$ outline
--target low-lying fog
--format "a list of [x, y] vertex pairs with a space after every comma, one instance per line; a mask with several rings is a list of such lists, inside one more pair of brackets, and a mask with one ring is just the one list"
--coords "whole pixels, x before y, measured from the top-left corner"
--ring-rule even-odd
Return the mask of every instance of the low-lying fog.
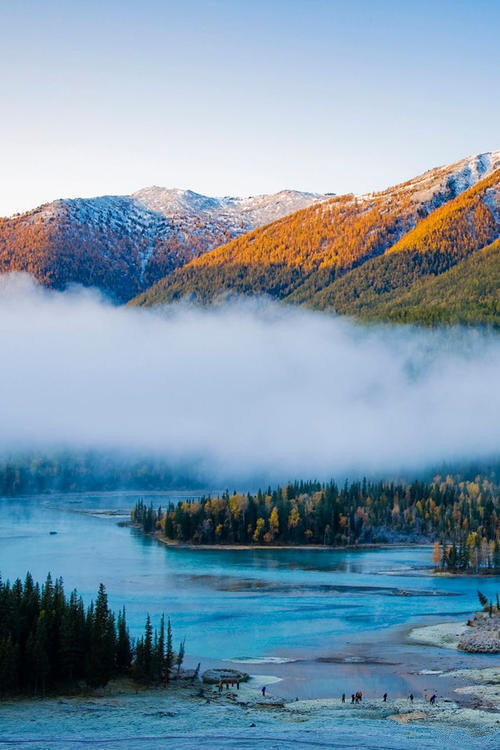
[[500, 336], [460, 330], [438, 332], [400, 327], [361, 327], [340, 318], [264, 302], [240, 302], [206, 310], [180, 305], [157, 312], [113, 306], [92, 292], [77, 290], [61, 293], [43, 291], [24, 275], [10, 274], [0, 279], [0, 449], [6, 451], [61, 448], [124, 448], [172, 458], [201, 458], [212, 475], [224, 478], [256, 474], [287, 478], [325, 476], [356, 469], [366, 472], [418, 467], [444, 460], [483, 457], [498, 451], [500, 444]]

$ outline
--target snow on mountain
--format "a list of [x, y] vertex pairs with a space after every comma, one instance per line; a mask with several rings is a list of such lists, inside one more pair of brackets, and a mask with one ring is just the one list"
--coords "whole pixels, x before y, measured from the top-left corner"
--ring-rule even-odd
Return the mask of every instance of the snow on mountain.
[[222, 227], [234, 234], [249, 231], [260, 225], [273, 221], [310, 205], [328, 199], [323, 195], [289, 190], [285, 190], [275, 194], [254, 196], [246, 198], [234, 197], [212, 197], [199, 194], [190, 190], [171, 189], [153, 186], [139, 190], [129, 196], [106, 196], [84, 199], [61, 199], [24, 214], [27, 218], [34, 216], [52, 220], [69, 213], [72, 218], [83, 224], [96, 224], [121, 228], [136, 225], [143, 231], [165, 231], [180, 222], [190, 226]]
[[[273, 195], [262, 195], [246, 198], [205, 196], [189, 190], [148, 187], [128, 196], [104, 196], [92, 198], [60, 199], [23, 214], [0, 220], [0, 271], [15, 270], [29, 270], [43, 282], [57, 287], [72, 282], [95, 284], [124, 299], [137, 293], [176, 268], [237, 236], [327, 198], [317, 194], [285, 190]], [[58, 260], [63, 254], [71, 258], [58, 265]]]
[[[335, 197], [293, 214], [219, 246], [209, 253], [194, 259], [174, 274], [166, 276], [137, 299], [137, 304], [148, 305], [159, 304], [184, 297], [196, 298], [205, 302], [227, 294], [270, 294], [302, 303], [351, 270], [392, 250], [436, 212], [439, 218], [444, 215], [442, 210], [458, 201], [458, 216], [463, 220], [460, 197], [474, 191], [473, 233], [467, 229], [467, 218], [455, 235], [452, 230], [445, 239], [446, 253], [459, 255], [461, 243], [467, 245], [465, 252], [497, 239], [498, 189], [500, 170], [500, 151], [466, 158], [454, 164], [435, 168], [407, 182], [382, 191], [358, 196], [351, 194]], [[383, 283], [390, 284], [390, 279], [383, 279]]]
[[429, 170], [417, 178], [399, 186], [402, 191], [411, 193], [412, 200], [425, 204], [430, 203], [429, 207], [434, 208], [448, 200], [459, 195], [496, 170], [500, 168], [500, 151], [495, 151], [475, 155], [465, 158], [454, 164], [442, 166]]
[[[308, 223], [303, 224], [302, 214], [286, 218], [287, 242], [294, 247], [293, 257], [300, 258], [304, 269], [311, 269], [319, 263], [327, 264], [345, 257], [346, 264], [383, 252], [430, 213], [500, 168], [500, 151], [471, 156], [452, 165], [435, 168], [412, 180], [384, 191], [358, 196], [351, 195], [337, 197], [287, 190], [275, 194], [246, 197], [210, 197], [188, 190], [148, 187], [127, 196], [104, 196], [92, 198], [60, 199], [23, 214], [0, 220], [0, 272], [15, 270], [28, 271], [48, 287], [63, 288], [69, 283], [96, 286], [122, 301], [132, 298], [172, 272], [216, 248], [215, 257], [233, 240], [264, 225], [274, 232], [274, 222], [311, 206], [308, 217], [318, 228], [319, 246], [307, 233], [312, 231]], [[273, 263], [282, 262], [282, 247], [278, 241]], [[263, 243], [263, 260], [269, 262], [270, 245]], [[361, 240], [357, 246], [351, 234], [354, 224]], [[485, 198], [496, 211], [495, 195]], [[258, 253], [258, 245], [252, 245], [251, 253]], [[213, 253], [202, 261], [212, 262]]]
[[287, 190], [275, 194], [254, 196], [245, 198], [237, 197], [209, 197], [187, 190], [168, 189], [154, 186], [137, 191], [131, 197], [139, 204], [168, 218], [185, 217], [203, 218], [207, 224], [222, 222], [236, 232], [243, 230], [248, 231], [263, 224], [268, 223], [327, 198], [323, 195]]

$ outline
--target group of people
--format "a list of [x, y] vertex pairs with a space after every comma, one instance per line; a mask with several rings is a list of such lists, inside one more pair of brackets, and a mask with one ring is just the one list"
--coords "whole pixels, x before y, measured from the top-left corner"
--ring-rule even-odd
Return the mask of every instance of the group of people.
[[227, 691], [228, 689], [229, 691], [230, 685], [233, 689], [236, 685], [236, 689], [239, 690], [240, 688], [240, 681], [236, 679], [231, 679], [227, 680], [223, 680], [225, 681], [220, 680], [217, 684], [218, 689], [219, 693], [222, 693], [223, 687], [224, 684], [225, 686]]
[[[351, 704], [359, 704], [362, 700], [362, 693], [363, 692], [359, 691], [354, 694], [351, 694]], [[431, 705], [435, 705], [437, 699], [437, 695], [433, 694], [429, 700]], [[413, 703], [414, 699], [413, 693], [410, 693], [408, 698], [411, 703]], [[386, 691], [383, 695], [383, 702], [387, 702], [388, 694]], [[346, 702], [346, 694], [342, 693], [341, 701], [344, 703]]]
[[[362, 702], [362, 693], [361, 691], [357, 691], [356, 693], [351, 695], [351, 704], [358, 703]], [[346, 703], [346, 696], [344, 692], [342, 695], [342, 703]]]
[[[227, 691], [231, 687], [240, 690], [240, 682], [236, 679], [223, 680], [225, 681], [220, 680], [217, 684], [218, 692], [222, 693], [224, 684]], [[361, 691], [357, 691], [356, 693], [351, 694], [351, 704], [358, 704], [362, 702], [363, 695]], [[430, 697], [429, 701], [431, 705], [435, 705], [438, 696], [434, 694]], [[264, 698], [266, 695], [266, 686], [262, 686], [261, 691]], [[341, 699], [342, 703], [346, 703], [346, 694], [342, 693]], [[383, 695], [383, 702], [387, 702], [388, 694], [386, 691]], [[409, 700], [412, 704], [414, 700], [413, 693], [409, 693]]]
[[[359, 691], [354, 694], [351, 695], [351, 702], [352, 704], [356, 703], [360, 703], [362, 700], [362, 693], [363, 692]], [[344, 692], [341, 699], [343, 704], [346, 702], [346, 695]]]

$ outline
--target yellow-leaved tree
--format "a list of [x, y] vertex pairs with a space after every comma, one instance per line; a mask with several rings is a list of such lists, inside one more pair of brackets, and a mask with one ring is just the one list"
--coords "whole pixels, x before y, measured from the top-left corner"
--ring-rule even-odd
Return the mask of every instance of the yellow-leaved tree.
[[441, 561], [441, 548], [439, 542], [436, 541], [434, 544], [433, 551], [433, 556], [432, 556], [434, 567], [437, 568]]
[[269, 519], [269, 529], [273, 539], [279, 534], [279, 518], [278, 511], [276, 506], [274, 506], [271, 512]]
[[260, 541], [265, 525], [265, 521], [263, 518], [259, 517], [256, 523], [256, 527], [252, 538], [255, 543], [257, 543]]

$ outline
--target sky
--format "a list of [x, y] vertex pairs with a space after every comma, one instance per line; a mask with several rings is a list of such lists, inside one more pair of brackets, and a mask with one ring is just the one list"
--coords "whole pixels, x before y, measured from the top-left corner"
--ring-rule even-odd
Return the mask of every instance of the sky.
[[179, 305], [162, 311], [112, 306], [91, 290], [46, 291], [23, 273], [0, 276], [0, 350], [2, 354], [0, 401], [0, 454], [39, 450], [49, 453], [58, 449], [117, 451], [164, 458], [180, 465], [195, 463], [200, 475], [217, 485], [234, 480], [239, 486], [257, 475], [267, 482], [313, 477], [325, 479], [423, 469], [445, 461], [487, 459], [500, 443], [500, 337], [471, 330], [420, 330], [409, 327], [360, 327], [343, 318], [259, 301], [241, 301], [205, 309]]
[[0, 216], [25, 210], [55, 198], [129, 193], [149, 185], [186, 188], [213, 195], [249, 195], [289, 188], [319, 192], [364, 192], [400, 182], [439, 164], [449, 163], [471, 154], [500, 148], [500, 54], [500, 3], [496, 0], [420, 0], [414, 3], [389, 0], [102, 0], [69, 3], [65, 0], [0, 0], [1, 17], [0, 34]]

